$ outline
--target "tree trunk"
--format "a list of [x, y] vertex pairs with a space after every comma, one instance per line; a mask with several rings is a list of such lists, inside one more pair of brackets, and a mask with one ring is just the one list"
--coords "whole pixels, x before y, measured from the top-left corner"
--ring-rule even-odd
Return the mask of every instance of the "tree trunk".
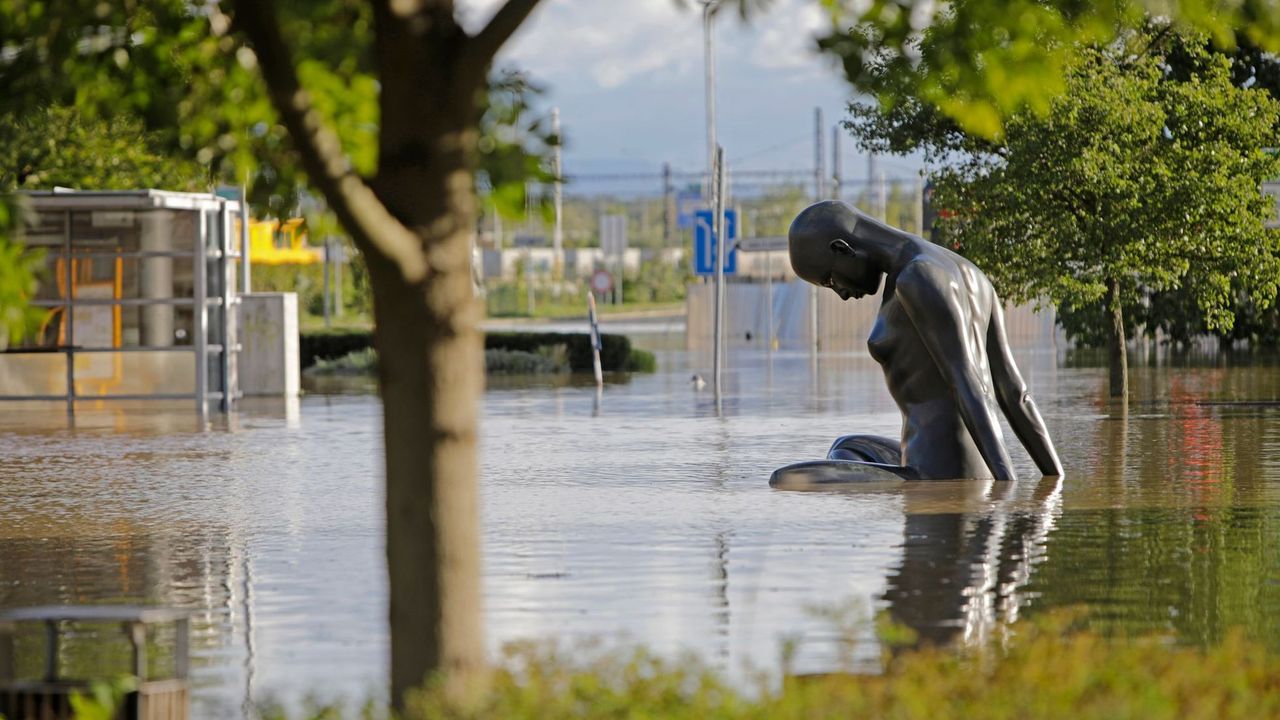
[[[484, 651], [481, 609], [479, 518], [477, 496], [477, 414], [483, 379], [483, 353], [469, 275], [462, 271], [434, 277], [424, 284], [408, 284], [378, 263], [369, 263], [375, 294], [375, 319], [385, 434], [387, 550], [390, 592], [391, 688], [394, 706], [403, 709], [405, 692], [420, 686], [432, 673], [443, 672], [451, 697], [469, 697], [483, 673]], [[465, 236], [427, 240], [439, 244], [468, 243]]]
[[[448, 696], [465, 702], [483, 687], [485, 659], [483, 638], [477, 467], [478, 414], [484, 379], [483, 342], [479, 331], [480, 309], [471, 285], [471, 241], [477, 219], [473, 166], [478, 130], [477, 86], [457, 78], [461, 70], [448, 37], [426, 38], [414, 35], [414, 24], [389, 21], [379, 27], [380, 102], [381, 110], [379, 171], [372, 187], [388, 210], [420, 238], [428, 267], [426, 280], [408, 283], [398, 269], [386, 261], [369, 260], [385, 426], [387, 539], [390, 604], [392, 706], [402, 711], [407, 692], [422, 685], [432, 674], [442, 673]], [[425, 26], [446, 34], [450, 15]]]
[[1119, 280], [1108, 280], [1107, 307], [1111, 321], [1111, 329], [1108, 347], [1110, 396], [1128, 398], [1127, 347]]

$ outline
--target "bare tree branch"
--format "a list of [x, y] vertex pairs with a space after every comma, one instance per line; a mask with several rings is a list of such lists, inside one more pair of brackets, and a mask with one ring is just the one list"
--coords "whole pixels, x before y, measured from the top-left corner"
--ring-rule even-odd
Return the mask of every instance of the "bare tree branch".
[[304, 168], [311, 180], [322, 193], [341, 222], [364, 251], [380, 254], [394, 262], [407, 282], [418, 282], [427, 276], [428, 266], [419, 238], [395, 218], [351, 165], [335, 133], [325, 125], [300, 83], [271, 2], [264, 0], [236, 0], [233, 25], [242, 31], [251, 43], [270, 96], [301, 157]]
[[466, 60], [476, 66], [488, 67], [500, 49], [524, 22], [541, 0], [507, 0], [495, 13], [485, 27], [473, 37], [466, 50]]

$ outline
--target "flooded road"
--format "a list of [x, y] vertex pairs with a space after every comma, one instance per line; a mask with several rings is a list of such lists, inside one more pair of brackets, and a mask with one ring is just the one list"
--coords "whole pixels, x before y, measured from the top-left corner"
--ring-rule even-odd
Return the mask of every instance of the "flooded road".
[[[1068, 477], [1044, 481], [1006, 428], [1020, 483], [931, 483], [844, 493], [789, 493], [769, 489], [766, 478], [780, 464], [822, 456], [833, 438], [850, 431], [897, 435], [899, 418], [875, 363], [862, 355], [810, 355], [733, 350], [722, 407], [690, 381], [707, 360], [681, 351], [659, 351], [659, 374], [614, 378], [601, 395], [576, 379], [537, 382], [494, 381], [486, 395], [482, 430], [486, 616], [492, 652], [511, 640], [586, 636], [646, 644], [664, 654], [690, 650], [739, 679], [753, 667], [777, 673], [784, 644], [795, 648], [792, 670], [830, 670], [845, 647], [819, 608], [849, 608], [861, 618], [883, 610], [927, 641], [978, 641], [1006, 622], [1057, 607], [1086, 605], [1094, 626], [1111, 631], [1168, 633], [1185, 642], [1211, 642], [1235, 625], [1280, 650], [1280, 404], [1280, 367], [1134, 368], [1128, 412], [1107, 400], [1103, 369], [1068, 367], [1057, 353], [1016, 353], [1062, 456]], [[138, 404], [83, 408], [71, 423], [60, 406], [4, 405], [0, 415], [0, 608], [55, 603], [144, 602], [193, 609], [195, 706], [198, 717], [230, 717], [263, 700], [360, 699], [381, 693], [387, 654], [380, 467], [380, 405], [372, 395], [312, 395], [293, 405], [250, 403], [240, 413], [202, 428], [185, 406]], [[865, 626], [855, 655], [872, 659], [879, 651]]]

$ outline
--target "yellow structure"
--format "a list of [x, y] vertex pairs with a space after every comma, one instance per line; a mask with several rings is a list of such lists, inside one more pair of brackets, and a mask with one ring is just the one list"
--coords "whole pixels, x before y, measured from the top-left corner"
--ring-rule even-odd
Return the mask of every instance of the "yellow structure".
[[291, 218], [284, 220], [251, 220], [250, 225], [250, 256], [252, 264], [279, 265], [287, 264], [308, 265], [323, 262], [323, 249], [309, 246], [306, 241], [307, 235], [304, 218]]

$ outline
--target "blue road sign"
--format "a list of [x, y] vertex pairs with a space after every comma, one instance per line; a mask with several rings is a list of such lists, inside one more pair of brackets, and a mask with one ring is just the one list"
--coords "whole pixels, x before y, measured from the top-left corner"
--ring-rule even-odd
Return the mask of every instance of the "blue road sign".
[[[713, 212], [709, 210], [700, 210], [695, 213], [694, 236], [694, 270], [697, 275], [715, 275], [715, 261], [717, 249], [714, 237]], [[732, 241], [737, 239], [737, 211], [733, 209], [725, 209], [725, 231], [731, 244], [727, 247], [724, 268], [724, 274], [729, 275], [736, 274], [737, 258], [737, 250]]]

